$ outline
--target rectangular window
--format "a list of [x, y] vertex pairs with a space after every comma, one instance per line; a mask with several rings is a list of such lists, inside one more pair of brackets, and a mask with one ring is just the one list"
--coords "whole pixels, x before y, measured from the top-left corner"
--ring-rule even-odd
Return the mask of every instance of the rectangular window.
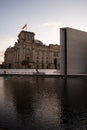
[[48, 54], [50, 53], [46, 52], [46, 56], [50, 55]]
[[36, 60], [36, 63], [39, 63], [39, 60]]
[[48, 60], [46, 60], [47, 65], [48, 64]]
[[58, 52], [54, 52], [54, 56], [58, 56]]
[[29, 62], [30, 61], [29, 57], [26, 57], [26, 61]]
[[40, 51], [38, 49], [36, 52], [36, 55], [39, 55], [40, 53]]
[[42, 56], [44, 56], [44, 51], [42, 51]]

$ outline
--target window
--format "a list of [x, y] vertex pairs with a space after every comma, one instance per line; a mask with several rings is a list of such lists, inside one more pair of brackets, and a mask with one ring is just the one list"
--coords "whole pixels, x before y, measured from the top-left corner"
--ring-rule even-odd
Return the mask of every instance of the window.
[[36, 58], [39, 59], [38, 55]]
[[47, 65], [48, 64], [48, 60], [46, 60]]
[[30, 60], [30, 58], [28, 57], [26, 57], [26, 61], [29, 62]]
[[44, 63], [43, 58], [41, 62]]
[[54, 56], [58, 56], [58, 52], [54, 52]]
[[36, 60], [37, 63], [39, 63], [39, 60]]
[[36, 52], [36, 55], [40, 55], [38, 54], [40, 53], [38, 49]]
[[30, 49], [26, 49], [26, 54], [29, 54], [30, 53]]
[[42, 57], [42, 61], [44, 58], [45, 57]]
[[50, 53], [46, 52], [46, 56], [50, 55], [48, 54]]
[[44, 55], [44, 51], [42, 51], [42, 57]]

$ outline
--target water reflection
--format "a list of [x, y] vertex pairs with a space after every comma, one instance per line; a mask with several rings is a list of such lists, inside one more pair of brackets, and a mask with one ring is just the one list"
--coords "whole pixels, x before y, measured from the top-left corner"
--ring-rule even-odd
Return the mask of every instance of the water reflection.
[[87, 128], [86, 123], [87, 125], [87, 104], [86, 100], [87, 98], [87, 79], [85, 78], [70, 78], [66, 79], [59, 77], [61, 78], [55, 78], [35, 77], [24, 77], [20, 76], [20, 77], [15, 76], [11, 77], [10, 76], [8, 77], [0, 77], [0, 127], [15, 130], [30, 130], [59, 130], [63, 130], [67, 129], [74, 130], [80, 129]]
[[[38, 81], [37, 83], [37, 87], [40, 87], [39, 88], [39, 89], [37, 88], [37, 92], [36, 93], [34, 97], [35, 103], [34, 101], [33, 107], [34, 105], [34, 115], [36, 119], [34, 119], [38, 122], [38, 126], [39, 124], [43, 126], [42, 127], [46, 129], [49, 128], [51, 129], [51, 127], [56, 126], [57, 128], [57, 125], [60, 125], [61, 111], [61, 106], [59, 98], [57, 98], [56, 88], [54, 87], [55, 85], [55, 80], [52, 79], [44, 79], [44, 83], [47, 82], [45, 83], [47, 84], [43, 84], [43, 86], [39, 86], [40, 85], [41, 85]], [[51, 83], [50, 81], [51, 80]]]
[[64, 79], [64, 85], [63, 85], [64, 87], [61, 95], [62, 95], [61, 101], [62, 103], [61, 107], [62, 115], [62, 120], [61, 125], [62, 123], [62, 128], [67, 129], [67, 128], [71, 130], [87, 129], [87, 101], [86, 103], [87, 95], [87, 79], [85, 78], [67, 78], [69, 79]]

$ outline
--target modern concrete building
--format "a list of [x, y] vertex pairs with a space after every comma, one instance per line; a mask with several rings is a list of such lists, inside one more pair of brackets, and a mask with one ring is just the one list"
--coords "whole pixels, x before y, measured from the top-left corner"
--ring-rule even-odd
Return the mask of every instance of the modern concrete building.
[[75, 29], [69, 28], [61, 28], [60, 31], [60, 36], [61, 52], [60, 61], [61, 63], [60, 62], [61, 73], [63, 75], [74, 75], [87, 74], [87, 32], [80, 31]]
[[59, 69], [60, 65], [60, 46], [58, 45], [49, 44], [48, 46], [44, 44], [39, 40], [35, 40], [35, 34], [33, 32], [21, 31], [19, 35], [18, 36], [18, 40], [13, 47], [11, 47], [7, 48], [5, 52], [4, 63], [5, 68], [20, 69], [30, 68], [31, 69], [35, 68], [36, 70], [36, 68], [41, 69]]

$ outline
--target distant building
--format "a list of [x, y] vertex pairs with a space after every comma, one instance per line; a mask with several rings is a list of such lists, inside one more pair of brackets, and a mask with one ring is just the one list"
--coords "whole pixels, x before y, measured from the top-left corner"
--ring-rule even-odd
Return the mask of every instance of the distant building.
[[87, 74], [87, 32], [80, 31], [75, 29], [69, 28], [61, 28], [60, 31], [60, 38], [61, 50], [60, 55], [61, 53], [61, 59], [60, 57], [61, 61], [60, 66], [61, 70], [61, 74], [64, 75], [72, 75]]
[[60, 47], [59, 45], [55, 45], [51, 44], [47, 46], [48, 45], [43, 44], [40, 40], [35, 40], [34, 36], [36, 35], [33, 32], [21, 31], [19, 35], [18, 36], [18, 41], [15, 43], [14, 47], [10, 47], [6, 49], [4, 56], [4, 64], [5, 68], [14, 68], [18, 69], [29, 68], [48, 69], [46, 68], [50, 69], [59, 69], [60, 67]]

